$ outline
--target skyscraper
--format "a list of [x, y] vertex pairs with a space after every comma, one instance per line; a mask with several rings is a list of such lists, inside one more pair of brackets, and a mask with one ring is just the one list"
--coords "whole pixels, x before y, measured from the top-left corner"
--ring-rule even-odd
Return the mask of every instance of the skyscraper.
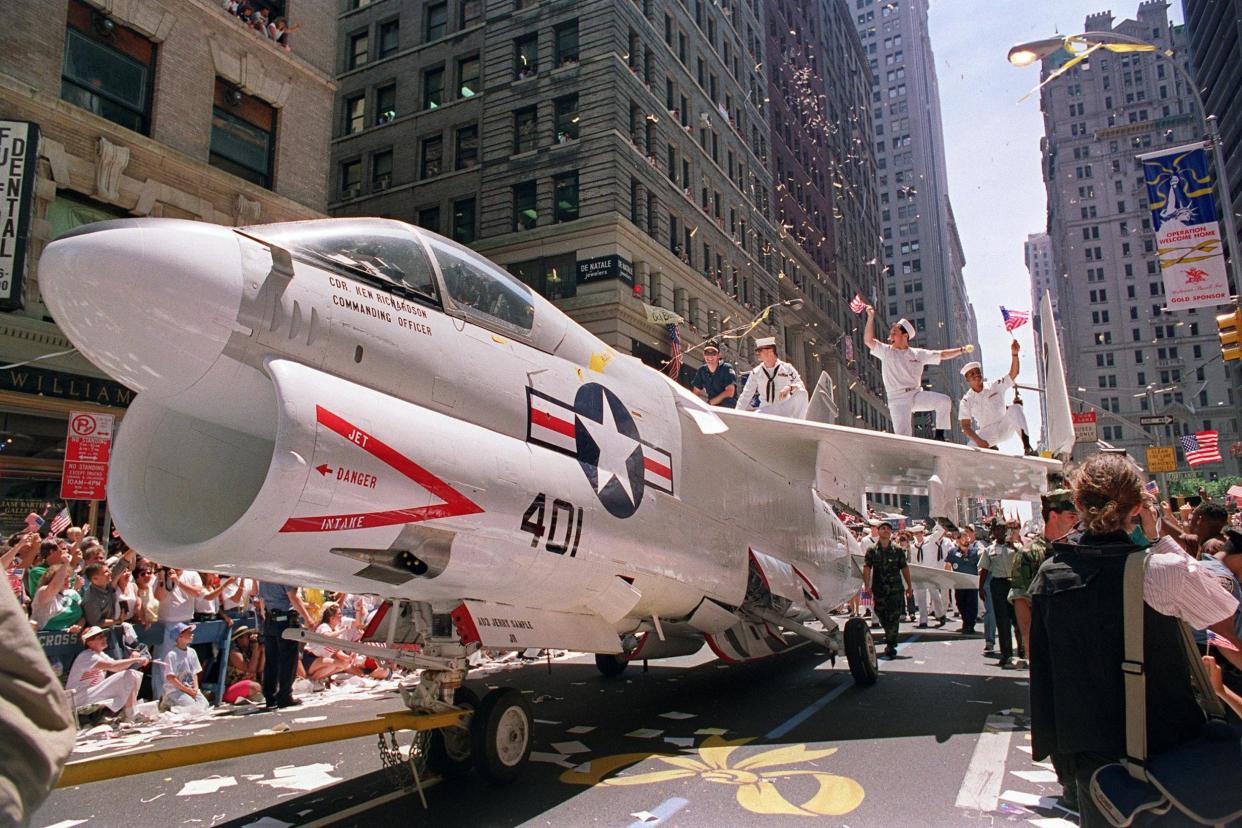
[[[1098, 407], [1100, 439], [1126, 449], [1138, 462], [1145, 462], [1145, 448], [1153, 444], [1173, 445], [1175, 436], [1206, 430], [1218, 430], [1222, 447], [1238, 441], [1238, 386], [1220, 360], [1212, 309], [1166, 312], [1163, 286], [1138, 153], [1202, 139], [1202, 121], [1191, 95], [1164, 56], [1155, 53], [1100, 53], [1043, 86], [1041, 103], [1045, 121], [1044, 172], [1048, 198], [1048, 221], [1070, 392]], [[1114, 31], [1172, 50], [1176, 60], [1188, 63], [1186, 30], [1169, 24], [1164, 0], [1140, 2], [1136, 18], [1114, 23], [1110, 12], [1089, 15], [1083, 24], [1086, 31]], [[1236, 473], [1237, 459], [1227, 457], [1224, 464], [1198, 470], [1208, 474]], [[1170, 415], [1172, 425], [1139, 427], [1141, 416]], [[1043, 60], [1044, 77], [1066, 59], [1062, 51]]]
[[[872, 103], [886, 280], [885, 295], [881, 297], [891, 321], [906, 316], [920, 331], [914, 344], [938, 350], [978, 342], [977, 323], [967, 295], [962, 270], [966, 263], [949, 198], [937, 75], [929, 37], [927, 0], [854, 0], [855, 23], [876, 82]], [[957, 363], [951, 362], [925, 370], [924, 385], [958, 400], [966, 390]]]
[[[1042, 349], [1042, 318], [1040, 314], [1041, 302], [1046, 291], [1051, 294], [1054, 318], [1059, 318], [1057, 291], [1057, 282], [1053, 277], [1052, 241], [1047, 233], [1028, 234], [1024, 247], [1024, 258], [1030, 278], [1031, 290], [1032, 324], [1036, 349]], [[1033, 358], [1037, 373], [1037, 386], [1046, 389], [1045, 361], [1036, 354]], [[1040, 394], [1041, 428], [1041, 439], [1046, 442], [1048, 424], [1046, 398]]]

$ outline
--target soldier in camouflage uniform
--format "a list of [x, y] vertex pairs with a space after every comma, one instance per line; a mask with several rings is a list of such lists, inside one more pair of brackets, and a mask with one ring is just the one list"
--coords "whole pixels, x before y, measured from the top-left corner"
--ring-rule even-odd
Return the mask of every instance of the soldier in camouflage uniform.
[[907, 598], [913, 595], [911, 576], [905, 552], [894, 544], [891, 524], [885, 522], [880, 524], [877, 544], [866, 552], [863, 573], [864, 587], [874, 596], [875, 612], [885, 631], [885, 656], [890, 659], [896, 658], [900, 618], [905, 609]]
[[[1018, 555], [1013, 567], [1008, 598], [1014, 609], [1022, 644], [1028, 648], [1026, 655], [1029, 659], [1029, 638], [1031, 625], [1031, 604], [1028, 589], [1040, 566], [1051, 550], [1052, 542], [1063, 538], [1075, 525], [1077, 517], [1071, 491], [1067, 489], [1057, 489], [1041, 494], [1041, 510], [1044, 527], [1043, 534], [1034, 538]], [[1026, 659], [1018, 659], [1014, 665], [1023, 669], [1027, 666]]]

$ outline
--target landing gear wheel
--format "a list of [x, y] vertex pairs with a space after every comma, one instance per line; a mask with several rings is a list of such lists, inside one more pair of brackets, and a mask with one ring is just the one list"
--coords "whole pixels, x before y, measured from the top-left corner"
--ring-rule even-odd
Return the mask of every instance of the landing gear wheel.
[[[471, 752], [472, 748], [472, 739], [470, 726], [468, 721], [461, 725], [442, 728], [430, 732], [430, 739], [428, 747], [428, 764], [431, 769], [451, 778], [459, 777], [467, 773], [472, 766]], [[455, 706], [478, 711], [480, 703], [476, 693], [468, 688], [460, 687], [455, 690], [454, 702]]]
[[607, 654], [596, 654], [595, 659], [597, 668], [602, 675], [606, 677], [614, 677], [619, 675], [625, 670], [628, 665], [628, 661], [623, 655]]
[[496, 785], [506, 784], [514, 780], [529, 757], [531, 749], [533, 718], [531, 708], [521, 693], [513, 688], [501, 688], [487, 694], [478, 706], [470, 724], [473, 766], [486, 781]]
[[863, 686], [874, 685], [878, 678], [878, 663], [874, 640], [864, 619], [856, 618], [847, 621], [844, 630], [844, 648], [849, 668], [856, 684]]

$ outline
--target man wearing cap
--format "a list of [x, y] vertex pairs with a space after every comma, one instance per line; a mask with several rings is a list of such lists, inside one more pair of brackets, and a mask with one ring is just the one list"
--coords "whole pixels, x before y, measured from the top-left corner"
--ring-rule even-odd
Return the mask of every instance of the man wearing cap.
[[[914, 523], [913, 528], [914, 536], [912, 549], [917, 563], [943, 569], [946, 551], [942, 544], [945, 534], [944, 528], [937, 524], [929, 535], [923, 523]], [[919, 613], [917, 628], [922, 629], [928, 628], [928, 613], [929, 605], [939, 628], [947, 624], [946, 610], [943, 592], [939, 587], [929, 586], [916, 589], [915, 598]]]
[[292, 690], [298, 655], [298, 642], [283, 638], [283, 633], [286, 629], [298, 627], [301, 621], [311, 628], [315, 627], [310, 616], [295, 587], [263, 580], [259, 586], [259, 594], [264, 606], [263, 631], [265, 658], [262, 684], [267, 710], [301, 705], [301, 701], [293, 697]]
[[989, 611], [993, 613], [1000, 642], [1000, 666], [1005, 669], [1016, 669], [1013, 661], [1012, 614], [1008, 598], [1013, 570], [1019, 550], [1009, 542], [1010, 530], [1003, 518], [997, 518], [990, 527], [992, 542], [983, 552], [979, 561], [979, 588], [988, 603]]
[[882, 377], [895, 434], [908, 436], [912, 435], [912, 416], [914, 412], [931, 411], [935, 413], [935, 438], [944, 441], [946, 432], [951, 428], [951, 401], [949, 397], [922, 388], [922, 374], [925, 365], [938, 365], [942, 360], [956, 357], [974, 350], [972, 346], [935, 350], [912, 348], [908, 344], [916, 333], [916, 327], [907, 319], [900, 319], [890, 330], [889, 343], [880, 342], [875, 335], [875, 310], [868, 304], [864, 341], [866, 347], [882, 362]]
[[757, 394], [759, 398], [757, 412], [799, 418], [804, 416], [809, 399], [805, 386], [798, 372], [792, 365], [777, 358], [775, 337], [762, 337], [755, 340], [756, 355], [760, 362], [751, 370], [740, 397], [743, 408], [749, 406], [751, 399]]
[[1059, 541], [1071, 533], [1078, 521], [1071, 490], [1062, 488], [1049, 491], [1041, 495], [1042, 534], [1033, 538], [1027, 546], [1020, 550], [1014, 563], [1010, 580], [1009, 601], [1013, 608], [1022, 642], [1027, 649], [1027, 659], [1018, 659], [1014, 665], [1024, 669], [1030, 656], [1031, 601], [1028, 590], [1041, 564], [1050, 552], [1052, 543]]
[[[966, 526], [959, 533], [953, 549], [949, 551], [945, 559], [952, 571], [978, 576], [979, 551], [974, 532], [970, 526]], [[962, 627], [957, 631], [964, 634], [974, 634], [978, 613], [978, 603], [979, 595], [977, 589], [956, 589], [955, 594], [956, 603], [962, 620]]]
[[912, 579], [905, 552], [893, 543], [892, 523], [882, 522], [879, 527], [879, 536], [876, 545], [866, 552], [863, 573], [864, 588], [873, 596], [876, 616], [882, 625], [885, 633], [885, 658], [896, 659], [900, 619], [905, 607], [906, 598], [913, 594]]
[[91, 626], [80, 635], [86, 649], [77, 655], [69, 671], [65, 687], [72, 695], [74, 706], [80, 708], [98, 704], [106, 707], [113, 713], [122, 713], [126, 719], [132, 719], [137, 703], [137, 696], [142, 680], [142, 673], [128, 668], [146, 666], [150, 660], [142, 655], [117, 660], [104, 653], [107, 643], [107, 631], [99, 626]]
[[[1000, 442], [1015, 434], [1019, 434], [1026, 455], [1037, 455], [1029, 441], [1024, 409], [1016, 392], [1014, 404], [1005, 405], [1006, 392], [1013, 387], [1019, 371], [1019, 344], [1016, 339], [1011, 342], [1011, 365], [1009, 373], [999, 379], [985, 383], [979, 361], [972, 361], [963, 366], [961, 373], [970, 387], [959, 403], [959, 416], [961, 427], [968, 440], [983, 448], [995, 449]], [[972, 418], [978, 428], [971, 428]]]
[[722, 362], [718, 346], [713, 342], [709, 342], [703, 346], [704, 365], [699, 367], [691, 383], [691, 388], [695, 394], [710, 404], [733, 409], [735, 403], [737, 376], [732, 364]]

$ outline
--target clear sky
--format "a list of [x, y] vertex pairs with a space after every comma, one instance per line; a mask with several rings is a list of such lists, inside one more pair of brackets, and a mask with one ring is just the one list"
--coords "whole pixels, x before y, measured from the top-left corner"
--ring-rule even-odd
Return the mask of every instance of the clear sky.
[[[1010, 337], [1002, 326], [999, 306], [1034, 312], [1023, 254], [1026, 235], [1044, 231], [1046, 197], [1041, 175], [1039, 141], [1044, 131], [1038, 95], [1017, 101], [1040, 82], [1038, 66], [1017, 69], [1006, 62], [1007, 50], [1014, 44], [1056, 35], [1081, 32], [1087, 14], [1111, 9], [1117, 20], [1136, 16], [1137, 0], [931, 0], [930, 29], [940, 91], [950, 194], [967, 262], [964, 278], [978, 318], [985, 374], [990, 379], [1008, 371]], [[1016, 332], [1022, 348], [1021, 382], [1035, 385], [1031, 329], [1029, 324]], [[1039, 430], [1039, 402], [1034, 392], [1025, 394], [1029, 422], [1034, 432]], [[1171, 21], [1182, 23], [1181, 2], [1173, 2], [1169, 10]]]

